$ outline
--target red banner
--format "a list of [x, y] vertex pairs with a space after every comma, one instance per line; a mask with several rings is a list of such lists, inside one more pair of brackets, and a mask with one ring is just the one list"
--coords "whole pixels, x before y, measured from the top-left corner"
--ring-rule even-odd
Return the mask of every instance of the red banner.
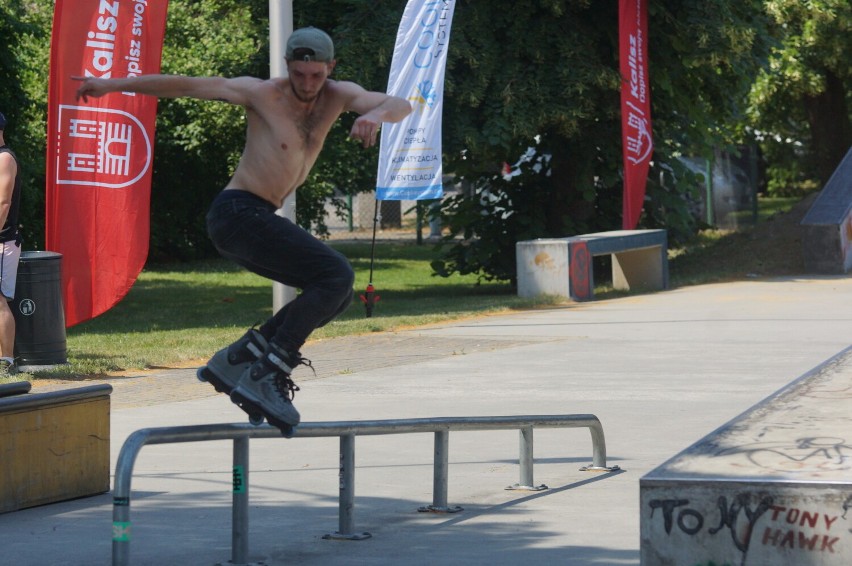
[[624, 180], [623, 203], [623, 229], [630, 230], [636, 227], [642, 210], [649, 166], [653, 150], [650, 107], [650, 91], [648, 83], [647, 34], [647, 0], [619, 0], [620, 70], [622, 77], [621, 101]]
[[159, 73], [168, 0], [56, 0], [50, 58], [46, 200], [46, 249], [62, 253], [62, 285], [66, 325], [71, 326], [105, 312], [126, 295], [147, 260], [149, 239], [150, 187], [157, 99], [152, 97], [128, 93], [113, 93], [83, 102], [74, 96], [79, 85], [71, 76], [114, 78]]

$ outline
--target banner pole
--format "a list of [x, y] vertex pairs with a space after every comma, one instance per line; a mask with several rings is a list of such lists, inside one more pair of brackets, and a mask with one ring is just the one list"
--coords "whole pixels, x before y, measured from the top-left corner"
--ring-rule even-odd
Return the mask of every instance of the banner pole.
[[369, 284], [372, 285], [373, 281], [374, 261], [375, 255], [376, 233], [377, 229], [377, 225], [379, 221], [379, 202], [380, 202], [377, 198], [375, 201], [374, 218], [372, 235], [370, 259], [369, 280]]
[[[286, 48], [286, 43], [293, 30], [293, 19], [292, 0], [269, 0], [269, 9], [270, 33], [269, 42], [270, 78], [287, 76], [287, 69], [284, 59]], [[273, 281], [272, 288], [272, 309], [273, 315], [296, 297], [296, 289]], [[282, 207], [275, 213], [296, 223], [296, 191], [293, 191], [285, 200]]]
[[365, 306], [366, 317], [370, 319], [374, 307], [380, 298], [376, 293], [372, 283], [373, 279], [375, 252], [376, 236], [377, 226], [380, 220], [379, 203], [379, 198], [375, 202], [373, 232], [371, 246], [370, 258], [369, 281], [364, 293], [360, 297]]

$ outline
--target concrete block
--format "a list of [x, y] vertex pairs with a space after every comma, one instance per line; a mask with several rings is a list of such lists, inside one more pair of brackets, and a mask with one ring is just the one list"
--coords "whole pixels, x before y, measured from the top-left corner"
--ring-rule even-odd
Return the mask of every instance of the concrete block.
[[850, 347], [644, 476], [640, 481], [641, 564], [649, 566], [688, 565], [789, 566], [813, 565], [836, 566], [852, 564], [852, 413], [849, 409], [852, 392], [852, 351]]
[[109, 452], [110, 440], [110, 385], [102, 385], [55, 392], [17, 395], [0, 399], [0, 508], [0, 513], [107, 492], [110, 488]]
[[541, 239], [518, 242], [516, 246], [516, 254], [518, 294], [521, 297], [530, 298], [540, 295], [552, 295], [568, 297], [569, 288], [568, 253], [568, 243], [566, 239]]
[[593, 256], [612, 255], [612, 279], [614, 288], [628, 291], [663, 289], [668, 287], [667, 239], [665, 230], [620, 230], [588, 234], [565, 238], [541, 239], [517, 242], [516, 246], [518, 295], [522, 297], [533, 297], [544, 294], [560, 296], [579, 301], [594, 299], [594, 281]]

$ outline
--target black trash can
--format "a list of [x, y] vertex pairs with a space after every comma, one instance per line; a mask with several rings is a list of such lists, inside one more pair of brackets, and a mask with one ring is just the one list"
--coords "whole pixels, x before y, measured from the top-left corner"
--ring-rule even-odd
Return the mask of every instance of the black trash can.
[[47, 251], [26, 251], [21, 253], [14, 299], [10, 305], [16, 323], [15, 344], [15, 357], [18, 366], [46, 366], [67, 363], [66, 338], [65, 321], [61, 287], [61, 253]]

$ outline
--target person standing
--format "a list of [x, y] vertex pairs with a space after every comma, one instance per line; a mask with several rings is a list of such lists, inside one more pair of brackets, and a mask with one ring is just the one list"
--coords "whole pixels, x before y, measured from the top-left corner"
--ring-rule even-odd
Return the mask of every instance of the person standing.
[[245, 107], [247, 122], [246, 142], [234, 175], [213, 202], [207, 215], [207, 231], [220, 254], [253, 272], [302, 292], [261, 326], [248, 330], [240, 340], [216, 353], [198, 375], [226, 393], [253, 418], [261, 415], [285, 433], [301, 419], [291, 400], [297, 388], [289, 375], [298, 364], [308, 364], [298, 352], [313, 330], [330, 322], [347, 308], [353, 297], [354, 273], [346, 258], [289, 220], [276, 214], [287, 196], [305, 181], [318, 157], [330, 129], [341, 114], [350, 111], [359, 114], [349, 134], [366, 148], [374, 145], [382, 122], [399, 122], [411, 112], [411, 105], [405, 99], [367, 90], [356, 83], [329, 79], [336, 63], [332, 38], [315, 27], [294, 30], [286, 45], [287, 78], [221, 77], [196, 77], [156, 75], [109, 79], [72, 77], [81, 82], [76, 95], [84, 100], [114, 92], [132, 92], [166, 98], [188, 97], [225, 102]]
[[8, 303], [14, 298], [21, 248], [21, 240], [18, 228], [18, 219], [21, 194], [21, 179], [19, 163], [15, 154], [7, 144], [4, 137], [7, 120], [0, 111], [0, 224], [2, 228], [0, 232], [0, 293], [5, 300], [0, 300], [0, 376], [18, 373], [14, 358], [15, 332], [15, 320]]

